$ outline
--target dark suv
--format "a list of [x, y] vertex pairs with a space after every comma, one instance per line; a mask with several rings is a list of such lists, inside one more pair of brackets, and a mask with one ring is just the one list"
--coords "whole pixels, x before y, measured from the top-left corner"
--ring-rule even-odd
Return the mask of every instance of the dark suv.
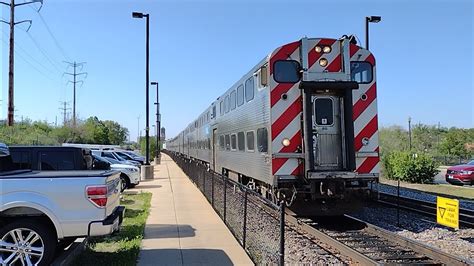
[[10, 152], [13, 162], [13, 167], [16, 169], [21, 169], [44, 170], [48, 171], [53, 170], [106, 170], [110, 169], [110, 166], [100, 161], [94, 160], [89, 149], [74, 147], [48, 146], [10, 146]]

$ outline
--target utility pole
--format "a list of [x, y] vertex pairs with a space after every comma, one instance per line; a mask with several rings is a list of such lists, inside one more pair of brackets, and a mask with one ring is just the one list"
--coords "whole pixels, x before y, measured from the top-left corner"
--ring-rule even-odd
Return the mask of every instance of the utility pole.
[[141, 136], [140, 131], [140, 114], [137, 118], [137, 124], [138, 122], [137, 129], [137, 144], [140, 145], [140, 136], [141, 138], [140, 134]]
[[63, 115], [63, 125], [66, 126], [67, 122], [67, 111], [72, 109], [70, 108], [68, 108], [69, 103], [65, 101], [62, 101], [60, 102], [62, 107], [58, 108], [62, 111]]
[[409, 117], [408, 120], [409, 140], [409, 149], [411, 152], [412, 148], [412, 141], [411, 126], [411, 117]]
[[69, 75], [73, 77], [73, 81], [69, 80], [68, 83], [73, 83], [73, 113], [72, 122], [74, 129], [76, 126], [76, 84], [79, 83], [83, 84], [83, 80], [81, 80], [77, 81], [76, 77], [81, 75], [85, 75], [84, 79], [85, 78], [86, 78], [88, 73], [87, 72], [77, 73], [76, 68], [80, 67], [82, 72], [82, 70], [83, 65], [87, 63], [86, 62], [76, 63], [75, 61], [71, 63], [72, 62], [68, 62], [64, 61], [67, 65], [68, 64], [73, 67], [73, 73], [71, 73], [65, 72], [64, 75]]
[[[24, 2], [15, 4], [15, 0], [11, 0], [10, 3], [0, 2], [2, 4], [10, 7], [10, 23], [4, 20], [0, 20], [2, 22], [8, 24], [10, 28], [9, 45], [9, 78], [8, 101], [8, 105], [7, 126], [13, 126], [14, 122], [14, 29], [16, 25], [23, 23], [29, 23], [28, 31], [31, 26], [32, 22], [31, 20], [24, 20], [15, 22], [15, 7], [34, 3], [39, 2], [43, 4], [42, 0], [35, 0], [28, 2]], [[40, 7], [38, 11], [42, 8]]]

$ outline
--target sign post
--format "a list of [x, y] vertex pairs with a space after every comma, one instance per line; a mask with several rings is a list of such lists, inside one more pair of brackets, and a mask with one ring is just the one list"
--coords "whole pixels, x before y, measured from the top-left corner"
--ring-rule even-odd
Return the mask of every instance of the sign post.
[[459, 202], [458, 200], [441, 197], [437, 196], [437, 223], [442, 225], [456, 229], [460, 228], [459, 227]]

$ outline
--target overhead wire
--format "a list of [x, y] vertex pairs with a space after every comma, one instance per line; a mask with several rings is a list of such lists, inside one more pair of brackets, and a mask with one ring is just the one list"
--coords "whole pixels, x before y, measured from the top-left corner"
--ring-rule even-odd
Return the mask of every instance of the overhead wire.
[[[25, 49], [21, 46], [20, 46], [18, 42], [14, 41], [15, 46], [15, 50], [17, 48], [19, 49], [28, 57], [34, 62], [39, 65], [43, 67], [43, 69], [51, 73], [54, 73], [54, 71], [47, 67], [42, 63], [35, 58]], [[2, 31], [3, 35], [8, 37], [8, 34], [4, 31]], [[60, 73], [61, 71], [57, 69]]]
[[70, 61], [70, 59], [67, 55], [65, 51], [62, 47], [57, 39], [54, 35], [49, 26], [44, 18], [41, 14], [40, 12], [36, 12], [38, 15], [40, 19], [44, 25], [56, 46], [59, 49], [63, 56], [66, 60], [66, 61]]
[[36, 47], [43, 55], [48, 61], [51, 65], [52, 65], [60, 72], [62, 72], [58, 66], [53, 60], [41, 46], [35, 38], [28, 32], [26, 32], [28, 36], [32, 41]]
[[[44, 76], [46, 78], [50, 80], [54, 80], [50, 76], [46, 74], [42, 71], [40, 70], [30, 62], [24, 57], [23, 56], [23, 55], [19, 53], [15, 50], [14, 53], [21, 59], [29, 65], [40, 74]], [[7, 45], [9, 45], [6, 40], [2, 38], [2, 41]]]

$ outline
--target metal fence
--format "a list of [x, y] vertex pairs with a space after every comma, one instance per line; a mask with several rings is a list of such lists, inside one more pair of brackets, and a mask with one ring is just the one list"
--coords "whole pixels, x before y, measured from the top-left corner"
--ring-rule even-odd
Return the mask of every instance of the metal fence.
[[259, 265], [277, 264], [284, 265], [284, 235], [285, 231], [284, 220], [284, 211], [285, 205], [283, 202], [279, 207], [248, 188], [232, 180], [225, 176], [210, 170], [207, 165], [198, 161], [181, 156], [171, 152], [165, 151], [170, 156], [201, 191], [218, 214], [254, 262]]

